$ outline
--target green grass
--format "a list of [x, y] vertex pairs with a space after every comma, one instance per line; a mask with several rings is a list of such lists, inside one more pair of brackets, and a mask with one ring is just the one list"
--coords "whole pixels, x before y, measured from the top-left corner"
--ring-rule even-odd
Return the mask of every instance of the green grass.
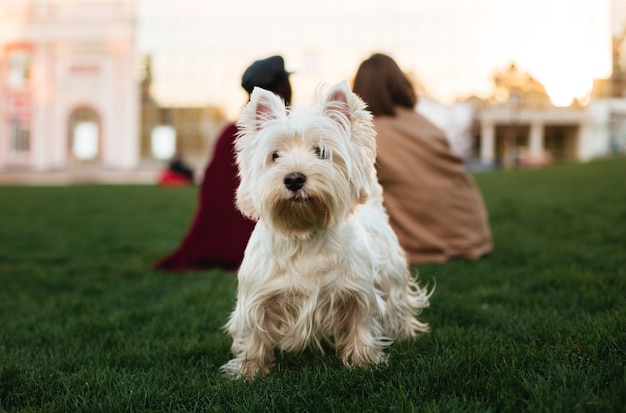
[[174, 247], [182, 236], [195, 208], [197, 189], [126, 186], [0, 187], [0, 410], [20, 412], [232, 411], [409, 412], [619, 412], [626, 404], [626, 157], [583, 164], [567, 164], [544, 169], [476, 175], [489, 209], [496, 248], [490, 256], [476, 262], [459, 262], [418, 267], [423, 282], [437, 281], [437, 290], [422, 317], [434, 330], [415, 342], [393, 344], [388, 365], [373, 370], [345, 370], [332, 354], [307, 353], [281, 356], [269, 377], [249, 383], [226, 380], [218, 375], [218, 368], [229, 359], [230, 341], [220, 329], [234, 304], [236, 279], [232, 274], [216, 271], [172, 275], [151, 271], [151, 263]]

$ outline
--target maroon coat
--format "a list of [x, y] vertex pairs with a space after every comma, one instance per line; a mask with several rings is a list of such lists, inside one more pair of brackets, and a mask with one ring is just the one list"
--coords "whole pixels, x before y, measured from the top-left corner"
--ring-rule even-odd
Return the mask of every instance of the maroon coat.
[[239, 183], [234, 151], [234, 140], [238, 131], [236, 124], [230, 124], [223, 130], [216, 143], [213, 158], [206, 168], [199, 195], [199, 205], [189, 229], [179, 246], [173, 252], [155, 263], [154, 268], [167, 271], [182, 271], [206, 269], [217, 267], [228, 270], [236, 270], [241, 263], [247, 243], [255, 224], [254, 222], [242, 216], [235, 206], [235, 193]]

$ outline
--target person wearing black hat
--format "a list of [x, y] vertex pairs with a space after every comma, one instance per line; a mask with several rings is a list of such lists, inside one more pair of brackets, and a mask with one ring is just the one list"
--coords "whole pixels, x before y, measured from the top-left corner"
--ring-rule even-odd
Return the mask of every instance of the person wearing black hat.
[[291, 73], [285, 70], [284, 59], [280, 56], [272, 56], [265, 59], [256, 61], [249, 66], [245, 71], [242, 77], [242, 86], [250, 95], [255, 87], [260, 87], [264, 89], [272, 91], [283, 98], [288, 105], [291, 100], [291, 87], [289, 77]]
[[[212, 159], [206, 167], [199, 194], [198, 205], [189, 229], [178, 247], [172, 252], [154, 264], [155, 269], [174, 272], [220, 268], [230, 271], [236, 270], [240, 264], [249, 238], [255, 223], [242, 216], [235, 206], [235, 195], [239, 182], [233, 144], [238, 131], [234, 121], [222, 131], [216, 142]], [[280, 56], [272, 56], [267, 58], [253, 62], [243, 73], [241, 86], [250, 94], [255, 87], [260, 87], [275, 93], [283, 99], [287, 105], [291, 104], [292, 91], [289, 77], [291, 73], [285, 70], [284, 59]]]

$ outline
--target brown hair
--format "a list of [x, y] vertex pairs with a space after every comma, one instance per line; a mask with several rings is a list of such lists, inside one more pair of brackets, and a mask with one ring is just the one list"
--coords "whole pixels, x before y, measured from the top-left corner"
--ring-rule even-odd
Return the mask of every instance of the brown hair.
[[353, 91], [363, 99], [374, 116], [388, 115], [395, 116], [395, 106], [405, 107], [410, 109], [414, 108], [417, 103], [417, 98], [412, 84], [392, 58], [384, 54], [376, 53], [361, 63], [357, 71], [353, 84]]

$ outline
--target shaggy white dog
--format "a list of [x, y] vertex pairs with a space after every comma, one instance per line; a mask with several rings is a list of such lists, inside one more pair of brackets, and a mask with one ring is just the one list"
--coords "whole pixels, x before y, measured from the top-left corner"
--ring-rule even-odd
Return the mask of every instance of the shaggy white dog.
[[382, 189], [377, 180], [375, 168], [376, 146], [371, 114], [366, 110], [364, 102], [351, 92], [347, 82], [341, 82], [320, 95], [317, 107], [309, 110], [292, 110], [271, 92], [256, 87], [238, 122], [240, 133], [235, 143], [241, 182], [237, 194], [237, 206], [243, 214], [257, 221], [238, 274], [237, 304], [225, 327], [233, 340], [231, 351], [235, 357], [220, 369], [231, 377], [250, 377], [267, 374], [275, 359], [275, 350], [298, 352], [309, 346], [322, 350], [322, 342], [330, 343], [345, 364], [365, 367], [385, 360], [384, 348], [396, 338], [410, 338], [428, 330], [428, 325], [415, 319], [421, 310], [429, 305], [429, 293], [418, 285], [409, 272], [405, 256], [391, 227], [382, 203]]

